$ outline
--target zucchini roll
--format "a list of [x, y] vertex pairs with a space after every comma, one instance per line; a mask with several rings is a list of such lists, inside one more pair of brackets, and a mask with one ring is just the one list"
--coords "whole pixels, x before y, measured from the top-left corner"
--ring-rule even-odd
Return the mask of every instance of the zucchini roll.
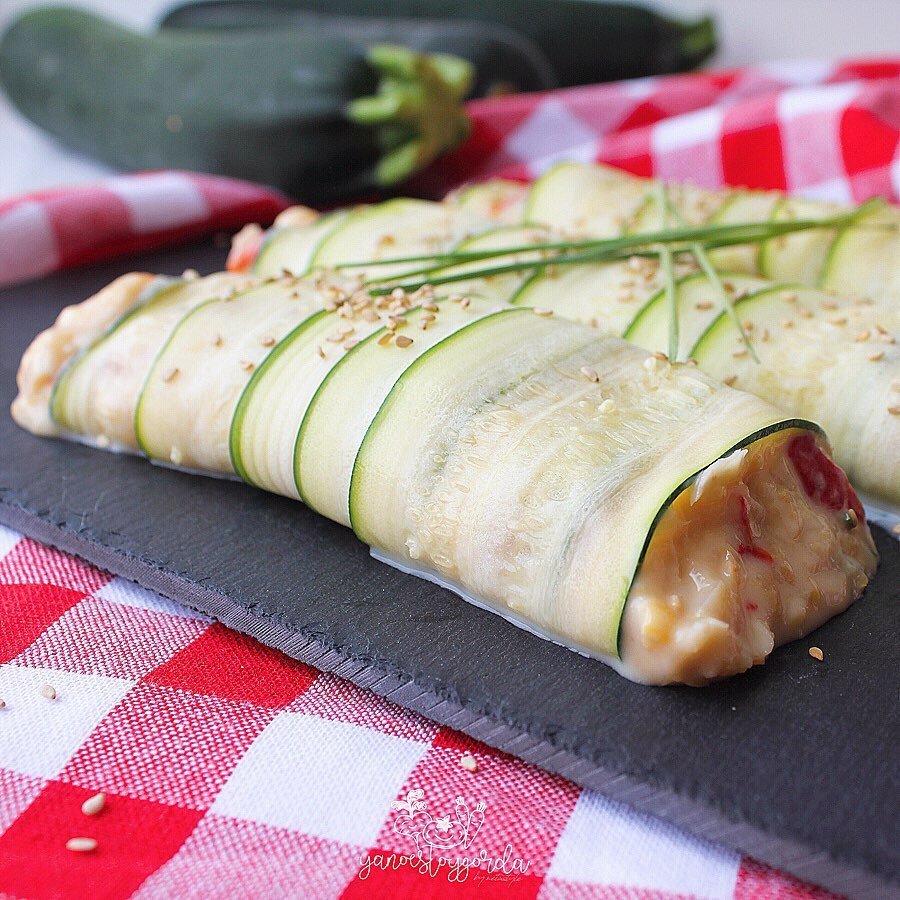
[[859, 597], [877, 563], [862, 507], [816, 426], [712, 379], [690, 364], [676, 364], [588, 326], [486, 297], [438, 296], [431, 289], [373, 297], [366, 292], [287, 276], [249, 285], [219, 276], [160, 283], [132, 274], [62, 316], [23, 357], [14, 417], [29, 430], [135, 451], [168, 465], [241, 478], [264, 489], [293, 497], [352, 529], [382, 559], [441, 584], [547, 638], [605, 661], [634, 681], [702, 684], [763, 662], [774, 646], [806, 633]]
[[[663, 271], [655, 259], [637, 256], [622, 261], [515, 270], [478, 278], [475, 271], [530, 259], [528, 252], [445, 266], [429, 278], [474, 276], [446, 284], [448, 290], [548, 311], [619, 335], [650, 351], [667, 352], [673, 304], [679, 321], [678, 359], [696, 358], [702, 370], [732, 386], [754, 393], [793, 415], [820, 422], [833, 442], [835, 457], [857, 487], [887, 512], [900, 513], [900, 303], [888, 293], [879, 299], [766, 280], [742, 272], [722, 274], [722, 285], [751, 345], [747, 347], [715, 284], [691, 262], [676, 262], [674, 296], [669, 296]], [[561, 240], [561, 233], [540, 225], [509, 224], [522, 216], [524, 184], [497, 182], [465, 189], [443, 204], [404, 199], [319, 217], [302, 207], [285, 212], [255, 252], [261, 233], [251, 231], [238, 244], [234, 259], [250, 260], [257, 277], [270, 277], [286, 270], [384, 278], [420, 268], [424, 263], [384, 264], [384, 260], [434, 253], [459, 254], [523, 247]], [[563, 218], [563, 210], [581, 211], [565, 220], [567, 226], [603, 233], [622, 224], [604, 219], [628, 203], [644, 213], [649, 228], [648, 182], [602, 167], [565, 164], [551, 171], [532, 188], [528, 200], [544, 218]], [[676, 192], [685, 217], [698, 222], [713, 206], [706, 193], [691, 189]], [[810, 253], [823, 232], [816, 230], [784, 236], [794, 251]], [[896, 234], [848, 229], [840, 241], [896, 241]], [[727, 248], [734, 261], [747, 248]]]

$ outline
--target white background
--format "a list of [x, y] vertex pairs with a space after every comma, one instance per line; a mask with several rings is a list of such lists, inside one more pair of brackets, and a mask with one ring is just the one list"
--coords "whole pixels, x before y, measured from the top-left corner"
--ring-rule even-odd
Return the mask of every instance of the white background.
[[[659, 10], [690, 16], [713, 13], [718, 21], [721, 48], [711, 65], [731, 66], [776, 59], [813, 58], [900, 52], [900, 0], [658, 0], [653, 5]], [[33, 128], [13, 110], [0, 93], [0, 198], [57, 184], [84, 182], [109, 172], [108, 168], [60, 147]], [[174, 0], [84, 0], [75, 5], [113, 17], [134, 27], [149, 27]], [[0, 29], [20, 11], [40, 3], [35, 0], [0, 0]]]

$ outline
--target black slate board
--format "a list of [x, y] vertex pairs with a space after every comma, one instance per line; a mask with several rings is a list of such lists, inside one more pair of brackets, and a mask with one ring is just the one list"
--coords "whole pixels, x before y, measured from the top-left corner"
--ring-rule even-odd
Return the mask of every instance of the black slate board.
[[71, 444], [35, 438], [17, 429], [5, 411], [14, 393], [14, 373], [22, 350], [63, 305], [83, 299], [128, 267], [176, 274], [189, 265], [208, 272], [220, 267], [224, 251], [208, 243], [50, 277], [0, 293], [0, 521], [212, 615], [302, 660], [335, 672], [476, 738], [815, 882], [857, 896], [900, 895], [897, 768], [900, 559], [897, 542], [878, 531], [882, 569], [862, 601], [815, 633], [815, 642], [827, 651], [824, 664], [810, 659], [806, 640], [778, 650], [764, 668], [703, 690], [632, 685], [601, 664], [540, 640], [438, 588], [375, 562], [349, 531], [312, 514], [300, 505], [238, 484], [176, 473], [135, 458], [107, 455]]

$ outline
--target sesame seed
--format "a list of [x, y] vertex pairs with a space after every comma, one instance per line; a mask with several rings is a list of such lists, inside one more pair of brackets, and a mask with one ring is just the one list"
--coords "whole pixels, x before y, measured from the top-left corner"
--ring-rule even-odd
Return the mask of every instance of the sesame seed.
[[58, 697], [55, 688], [51, 685], [46, 683], [40, 686], [39, 691], [40, 695], [46, 699], [50, 700], [54, 700]]
[[533, 313], [538, 316], [545, 317], [549, 317], [553, 315], [553, 310], [545, 308], [534, 308]]
[[668, 362], [669, 360], [668, 356], [664, 353], [660, 351], [655, 351], [652, 356], [659, 361], [664, 362]]
[[737, 380], [737, 375], [731, 375], [723, 378], [722, 381], [726, 386], [733, 386]]
[[597, 317], [591, 317], [587, 324], [593, 328], [599, 328], [599, 323]]
[[809, 648], [809, 655], [815, 659], [819, 661], [823, 661], [824, 655], [822, 649], [816, 646], [814, 646]]
[[732, 356], [736, 358], [740, 358], [746, 356], [747, 356], [748, 352], [746, 347], [742, 347], [733, 352]]
[[456, 294], [451, 294], [448, 298], [449, 302], [457, 303], [461, 302], [464, 298], [460, 295]]
[[895, 416], [900, 415], [900, 405], [892, 405], [888, 407], [888, 413]]
[[97, 842], [94, 838], [84, 837], [72, 837], [66, 843], [66, 849], [75, 852], [85, 853], [94, 851], [97, 847]]
[[765, 342], [769, 340], [770, 334], [768, 328], [764, 328], [760, 336], [762, 341]]
[[0, 698], [0, 709], [4, 709], [6, 706], [6, 702], [2, 699], [4, 698]]
[[803, 318], [809, 319], [813, 317], [813, 312], [805, 307], [800, 307], [798, 310], [798, 314]]
[[326, 354], [323, 346], [320, 344], [317, 348], [317, 352], [320, 357], [320, 358], [324, 359], [326, 358]]
[[366, 308], [362, 313], [362, 317], [365, 321], [370, 322], [375, 322], [379, 320], [379, 316], [376, 310], [370, 308]]
[[245, 371], [252, 371], [255, 367], [253, 362], [248, 360], [241, 360], [239, 363], [240, 367]]
[[439, 311], [439, 307], [436, 303], [432, 302], [424, 303], [422, 308], [432, 313], [435, 313]]
[[397, 301], [402, 301], [406, 299], [406, 293], [403, 289], [398, 287], [391, 291], [390, 296], [392, 300]]
[[267, 336], [260, 339], [260, 344], [264, 347], [270, 347], [274, 345], [275, 341], [274, 337]]
[[359, 343], [359, 339], [353, 338], [344, 343], [342, 346], [345, 351], [349, 351]]
[[180, 373], [180, 368], [174, 367], [164, 374], [163, 381], [167, 383], [172, 382]]
[[792, 303], [796, 302], [798, 298], [798, 294], [794, 291], [782, 291], [780, 295], [782, 300], [788, 303]]
[[889, 344], [893, 344], [897, 342], [894, 336], [889, 334], [879, 334], [879, 339], [882, 343]]
[[472, 755], [468, 754], [459, 759], [461, 767], [468, 771], [473, 773], [478, 770], [478, 764], [476, 759]]
[[884, 351], [878, 351], [868, 356], [869, 361], [877, 362], [883, 359], [885, 355]]
[[599, 374], [592, 367], [584, 366], [580, 368], [581, 374], [591, 382], [598, 383], [600, 380]]
[[393, 332], [388, 331], [380, 337], [376, 343], [380, 346], [385, 346], [393, 340], [394, 336]]
[[830, 317], [828, 320], [829, 323], [836, 326], [842, 326], [846, 325], [848, 320], [845, 316], [837, 316], [835, 317]]
[[218, 334], [213, 337], [212, 342], [213, 347], [221, 347], [223, 343], [223, 338], [221, 334]]
[[822, 308], [828, 310], [834, 310], [838, 309], [838, 303], [835, 301], [830, 299], [826, 299], [821, 302]]
[[865, 329], [857, 334], [854, 338], [854, 342], [864, 342], [868, 340], [871, 334], [870, 329]]
[[403, 348], [410, 347], [413, 343], [413, 339], [405, 335], [398, 335], [396, 338], [395, 343], [398, 347]]
[[875, 324], [875, 328], [879, 335], [883, 335], [887, 334], [887, 332], [885, 328], [879, 324]]
[[460, 301], [460, 307], [464, 309], [469, 308], [471, 304], [471, 300], [468, 298], [464, 298], [464, 299]]
[[781, 324], [783, 328], [793, 328], [794, 324], [792, 320], [788, 319], [784, 319]]
[[82, 813], [87, 816], [92, 816], [96, 815], [104, 808], [106, 800], [106, 795], [102, 792], [98, 792], [83, 802], [81, 809]]
[[622, 290], [617, 293], [617, 301], [625, 303], [631, 302], [634, 300], [634, 296], [632, 292], [628, 290]]

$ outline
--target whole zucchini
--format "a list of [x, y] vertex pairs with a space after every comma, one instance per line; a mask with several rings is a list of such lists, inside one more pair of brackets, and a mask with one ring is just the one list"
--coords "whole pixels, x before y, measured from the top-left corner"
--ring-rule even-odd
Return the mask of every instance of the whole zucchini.
[[468, 123], [460, 104], [471, 82], [471, 67], [463, 60], [444, 55], [424, 55], [400, 46], [368, 45], [334, 33], [239, 32], [135, 34], [106, 20], [71, 9], [51, 8], [32, 11], [17, 19], [0, 42], [0, 81], [18, 110], [64, 143], [111, 164], [129, 169], [179, 167], [242, 177], [277, 186], [309, 202], [332, 202], [401, 181], [466, 136]]
[[[233, 27], [242, 21], [246, 25], [273, 24], [281, 14], [285, 25], [291, 24], [290, 13], [299, 10], [339, 17], [369, 17], [374, 22], [404, 19], [461, 20], [512, 29], [533, 42], [545, 55], [555, 72], [561, 87], [675, 72], [693, 69], [713, 54], [716, 44], [714, 21], [708, 17], [688, 22], [669, 18], [637, 4], [599, 0], [453, 0], [452, 4], [444, 0], [276, 0], [263, 4], [213, 0], [209, 2], [187, 3], [173, 8], [162, 21], [166, 27]], [[261, 13], [260, 6], [269, 8]]]
[[333, 32], [362, 43], [384, 42], [399, 43], [423, 53], [449, 53], [468, 60], [475, 69], [474, 97], [499, 93], [548, 90], [559, 86], [555, 70], [541, 50], [534, 42], [517, 31], [496, 23], [414, 18], [373, 18], [361, 16], [336, 16], [271, 4], [265, 0], [210, 0], [200, 3], [190, 3], [171, 9], [161, 22], [161, 28], [223, 29], [288, 28], [306, 32]]

